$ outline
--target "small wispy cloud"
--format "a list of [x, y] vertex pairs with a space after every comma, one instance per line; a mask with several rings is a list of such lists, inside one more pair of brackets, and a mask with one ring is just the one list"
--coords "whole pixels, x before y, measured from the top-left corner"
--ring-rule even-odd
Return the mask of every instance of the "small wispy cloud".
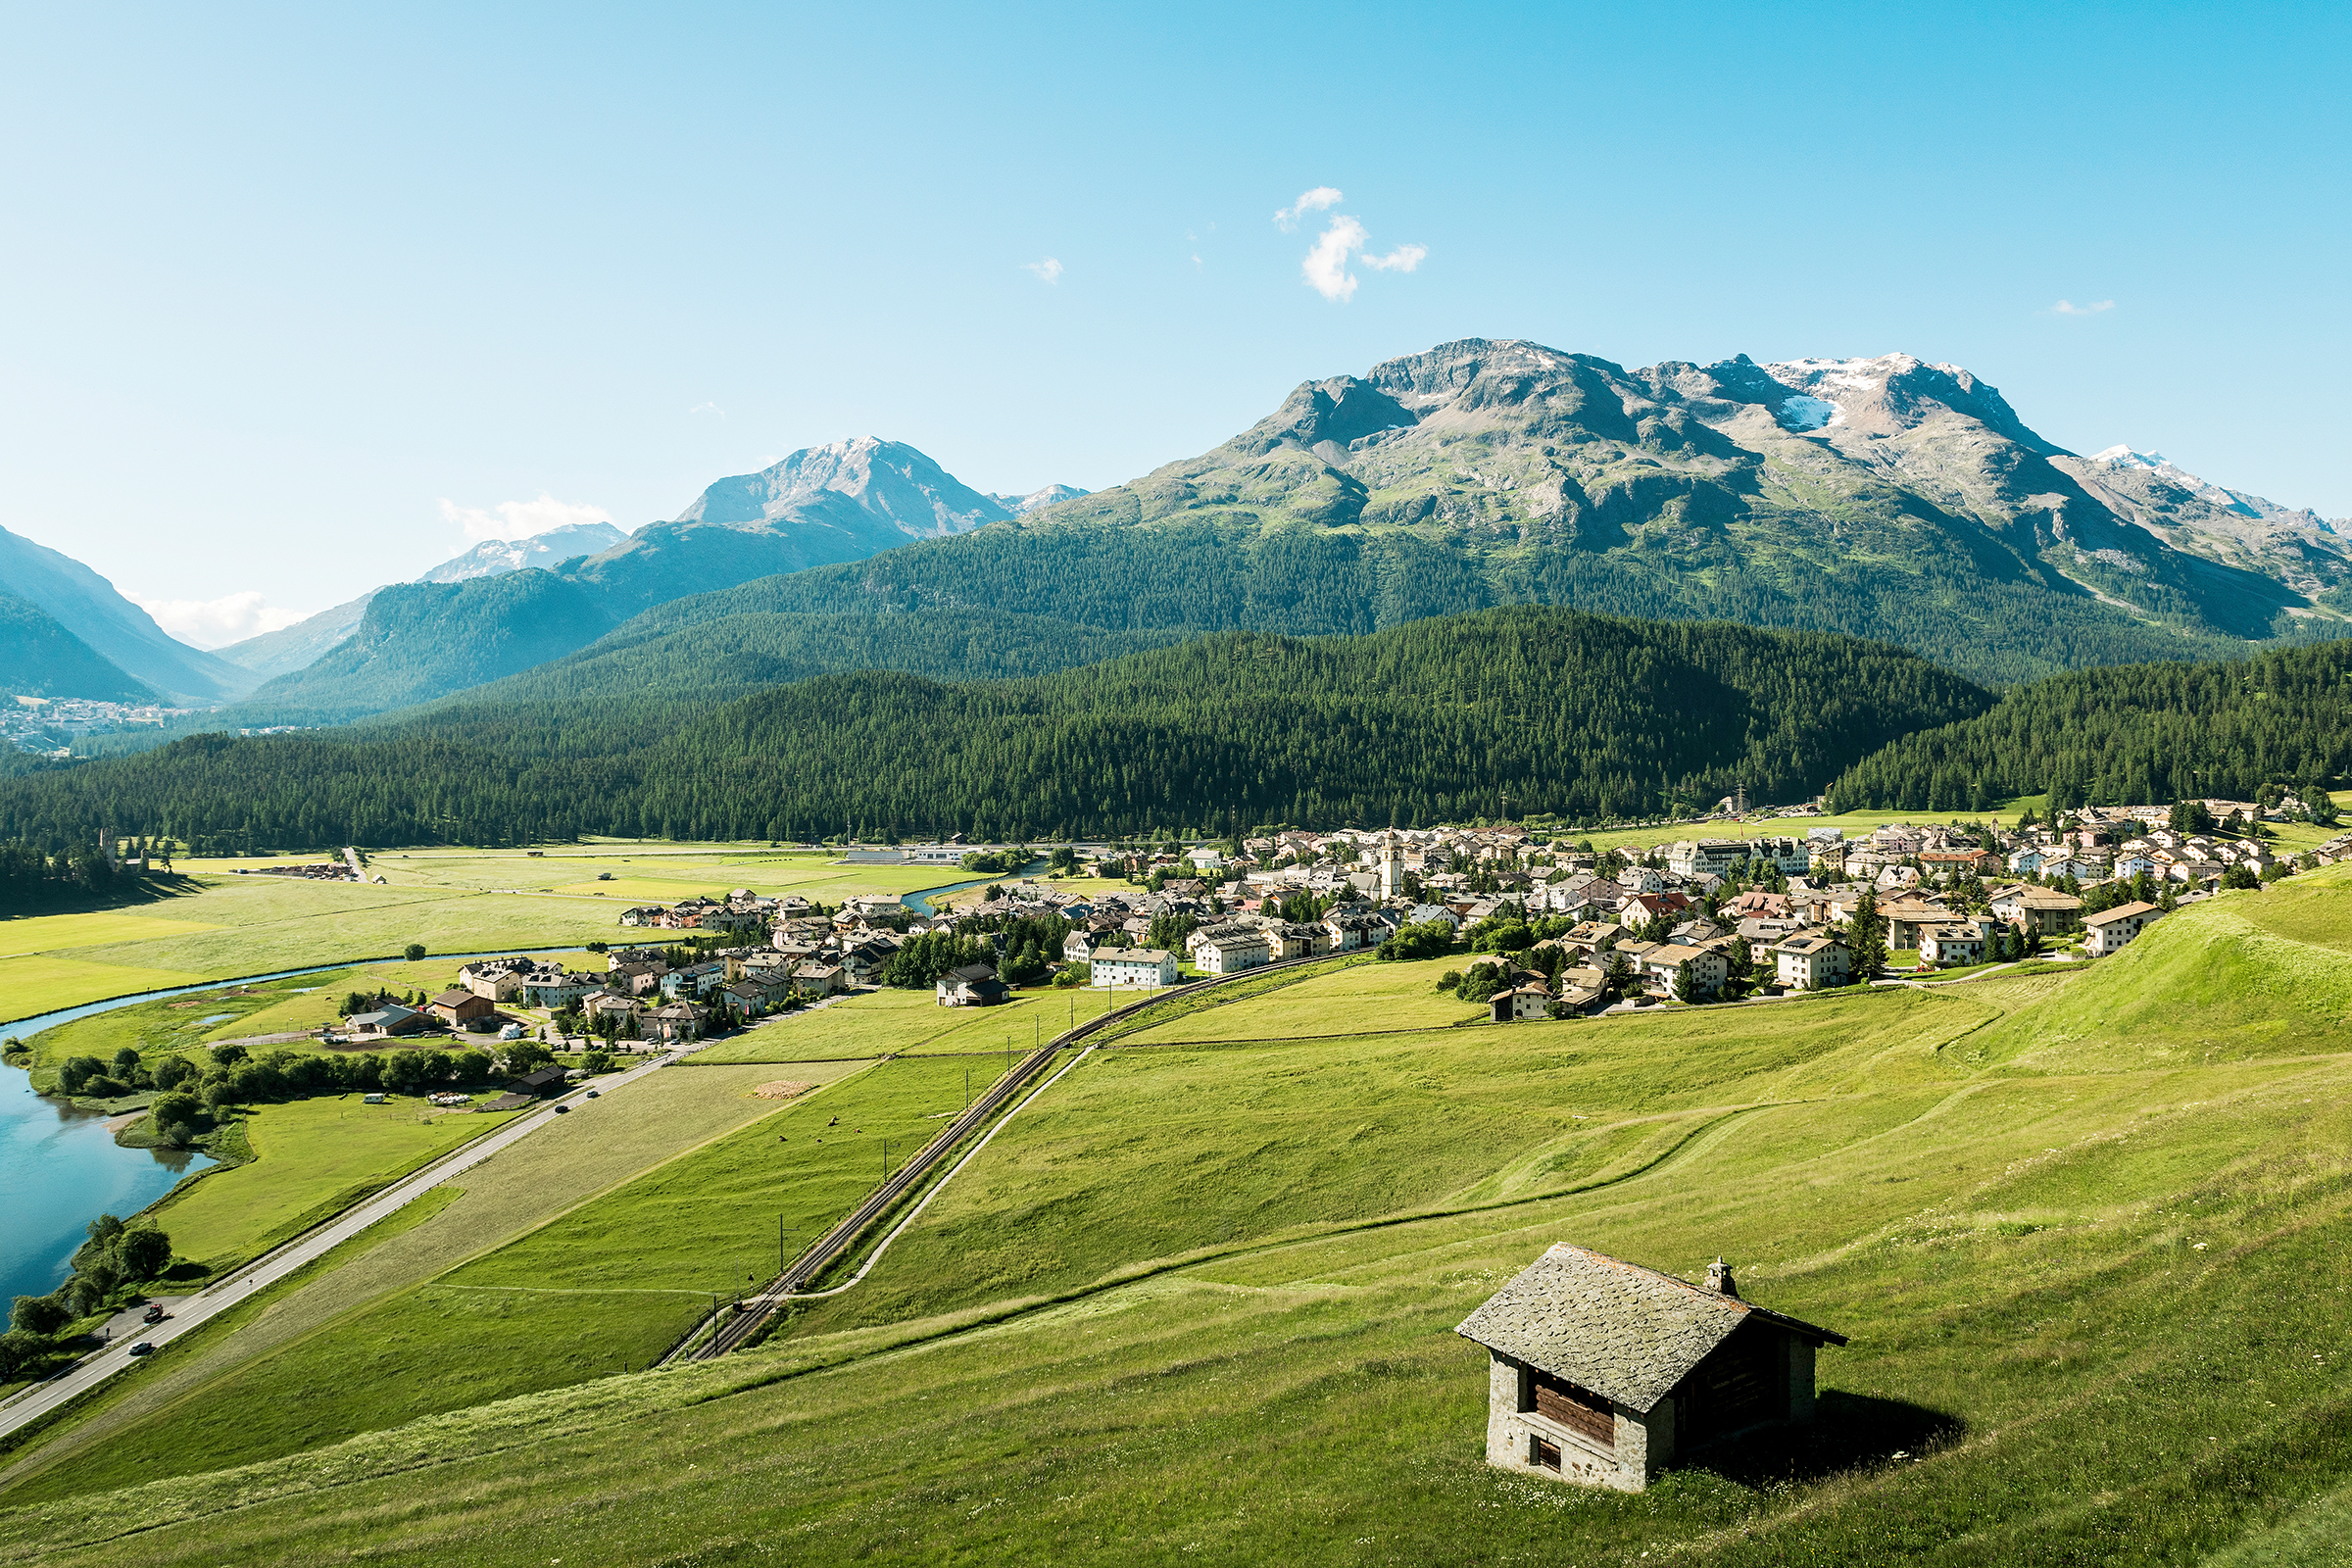
[[1327, 210], [1336, 206], [1344, 199], [1341, 191], [1336, 187], [1320, 186], [1303, 192], [1293, 206], [1278, 211], [1274, 216], [1275, 223], [1286, 232], [1294, 229], [1301, 217], [1311, 213]]
[[705, 414], [714, 414], [723, 420], [727, 417], [722, 408], [712, 402], [707, 401], [692, 407], [686, 411], [690, 416]]
[[306, 618], [310, 612], [269, 606], [260, 590], [243, 590], [205, 601], [144, 598], [132, 592], [125, 595], [149, 614], [170, 636], [198, 649], [213, 650], [292, 625]]
[[1347, 304], [1359, 286], [1357, 277], [1348, 270], [1351, 259], [1374, 270], [1412, 272], [1429, 253], [1426, 245], [1404, 244], [1382, 256], [1368, 253], [1369, 235], [1358, 220], [1346, 215], [1335, 215], [1300, 264], [1303, 279], [1327, 300]]
[[1042, 281], [1048, 284], [1056, 284], [1064, 271], [1064, 265], [1051, 255], [1036, 262], [1020, 264], [1022, 270], [1030, 271]]
[[2049, 308], [2049, 313], [2062, 316], [2084, 317], [2097, 315], [2113, 310], [2117, 302], [2109, 300], [2079, 304], [2062, 298]]
[[613, 521], [611, 513], [591, 504], [563, 502], [544, 492], [534, 501], [508, 501], [487, 509], [465, 508], [444, 497], [438, 503], [443, 519], [462, 528], [469, 542], [491, 539], [511, 540], [529, 537], [567, 525]]

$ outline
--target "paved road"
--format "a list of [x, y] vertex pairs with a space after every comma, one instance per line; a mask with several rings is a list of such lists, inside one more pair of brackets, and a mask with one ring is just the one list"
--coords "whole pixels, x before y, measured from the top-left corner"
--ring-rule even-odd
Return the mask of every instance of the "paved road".
[[557, 1105], [581, 1104], [588, 1087], [607, 1094], [676, 1059], [685, 1053], [670, 1053], [617, 1075], [601, 1078], [517, 1117], [407, 1177], [336, 1218], [277, 1249], [224, 1281], [175, 1303], [171, 1320], [117, 1339], [112, 1345], [81, 1359], [64, 1375], [20, 1393], [0, 1405], [0, 1437], [36, 1420], [134, 1364], [128, 1347], [143, 1341], [159, 1348], [279, 1281], [441, 1184], [553, 1121]]

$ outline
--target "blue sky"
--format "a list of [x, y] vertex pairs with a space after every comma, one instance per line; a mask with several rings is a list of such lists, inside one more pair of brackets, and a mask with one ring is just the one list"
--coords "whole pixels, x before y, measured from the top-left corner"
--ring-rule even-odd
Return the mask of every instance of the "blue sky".
[[[2347, 122], [2345, 7], [1083, 7], [996, 11], [919, 7], [38, 7], [17, 4], [0, 56], [0, 524], [83, 559], [140, 599], [184, 604], [172, 624], [204, 642], [417, 572], [481, 534], [603, 512], [628, 527], [674, 514], [709, 482], [819, 441], [867, 432], [911, 442], [983, 490], [1111, 484], [1210, 446], [1268, 412], [1292, 385], [1460, 336], [1521, 336], [1624, 362], [1909, 353], [1969, 366], [2063, 446], [2154, 448], [2211, 480], [2352, 515], [2344, 463]], [[1301, 272], [1317, 243], [1347, 252], [1353, 292], [1328, 299]], [[1274, 215], [1325, 186], [1343, 195], [1283, 227]]]

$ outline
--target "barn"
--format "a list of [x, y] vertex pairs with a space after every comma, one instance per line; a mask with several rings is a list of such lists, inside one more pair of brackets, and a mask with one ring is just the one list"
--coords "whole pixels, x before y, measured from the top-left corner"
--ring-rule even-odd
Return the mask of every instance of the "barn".
[[1640, 1492], [1680, 1455], [1767, 1424], [1808, 1420], [1815, 1404], [1814, 1362], [1818, 1348], [1848, 1343], [1838, 1334], [1742, 1300], [1729, 1269], [1718, 1258], [1703, 1286], [1568, 1244], [1552, 1248], [1462, 1321], [1456, 1332], [1489, 1349], [1488, 1462], [1497, 1468], [1623, 1491]]

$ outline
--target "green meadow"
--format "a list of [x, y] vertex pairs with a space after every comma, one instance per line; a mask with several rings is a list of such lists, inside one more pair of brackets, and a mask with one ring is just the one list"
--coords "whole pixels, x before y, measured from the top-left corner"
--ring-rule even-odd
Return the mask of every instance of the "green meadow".
[[418, 1098], [388, 1096], [386, 1104], [367, 1105], [358, 1093], [261, 1105], [242, 1113], [242, 1132], [253, 1160], [186, 1182], [150, 1214], [172, 1238], [176, 1253], [217, 1273], [307, 1230], [442, 1154], [504, 1124], [511, 1115], [435, 1110]]
[[[15, 1488], [33, 1496], [269, 1458], [489, 1399], [583, 1382], [656, 1359], [721, 1300], [761, 1284], [780, 1268], [780, 1248], [796, 1254], [881, 1181], [886, 1139], [895, 1166], [964, 1105], [964, 1064], [947, 1060], [906, 1059], [878, 1063], [808, 1063], [752, 1073], [741, 1067], [659, 1072], [674, 1091], [703, 1085], [740, 1098], [762, 1082], [806, 1085], [799, 1098], [757, 1100], [743, 1123], [539, 1222], [500, 1246], [466, 1256], [247, 1362]], [[609, 1114], [635, 1117], [626, 1090], [575, 1109], [561, 1129], [575, 1136]], [[973, 1075], [975, 1091], [993, 1082], [994, 1069]]]
[[812, 1008], [774, 1016], [741, 1033], [712, 1043], [689, 1058], [695, 1064], [873, 1057], [891, 1054], [970, 1054], [999, 1053], [1009, 1045], [1016, 1054], [1026, 1054], [1037, 1041], [1050, 1040], [1105, 1004], [1102, 991], [1013, 991], [1004, 1004], [983, 1008], [952, 1008], [939, 1005], [931, 990], [885, 990], [846, 998]]
[[767, 894], [798, 894], [832, 906], [851, 896], [898, 896], [964, 878], [956, 868], [845, 865], [832, 853], [772, 851], [754, 846], [601, 842], [545, 851], [390, 850], [371, 856], [367, 870], [384, 883], [334, 883], [248, 873], [328, 856], [180, 861], [195, 890], [147, 904], [85, 913], [0, 918], [0, 1024], [45, 1011], [144, 991], [401, 953], [414, 942], [442, 955], [627, 940], [636, 934], [617, 926], [620, 907], [746, 887]]
[[[854, 1289], [801, 1304], [761, 1346], [712, 1364], [601, 1376], [594, 1360], [651, 1338], [618, 1292], [693, 1288], [807, 1190], [810, 1223], [855, 1201], [863, 1162], [789, 1152], [836, 1114], [862, 1139], [935, 1115], [965, 1063], [907, 1055], [854, 1074], [235, 1365], [95, 1434], [68, 1425], [0, 1477], [0, 1557], [115, 1564], [369, 1560], [486, 1563], [941, 1561], [2173, 1564], [2332, 1562], [2352, 1502], [2352, 1407], [2339, 1387], [2352, 1280], [2352, 1058], [2342, 868], [2182, 910], [2112, 959], [1956, 984], [1564, 1022], [1400, 1032], [1429, 990], [1401, 966], [1362, 965], [1167, 1021], [1090, 1053], [1002, 1129]], [[1699, 1451], [1642, 1496], [1608, 1495], [1489, 1471], [1482, 1462], [1486, 1355], [1450, 1328], [1509, 1275], [1563, 1239], [1692, 1277], [1720, 1253], [1751, 1298], [1852, 1336], [1821, 1358], [1822, 1411], [1810, 1428]], [[669, 1094], [704, 1080], [803, 1069], [751, 1065], [664, 1070]], [[461, 1212], [465, 1200], [369, 1255], [394, 1252]]]

